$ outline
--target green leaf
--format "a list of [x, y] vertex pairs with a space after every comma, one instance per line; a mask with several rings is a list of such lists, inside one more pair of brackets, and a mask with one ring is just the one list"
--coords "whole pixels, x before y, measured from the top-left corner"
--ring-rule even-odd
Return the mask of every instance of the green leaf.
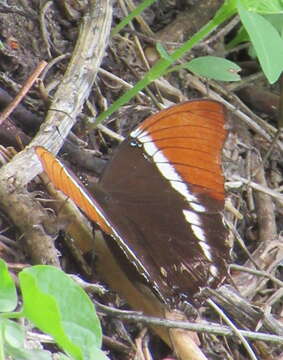
[[63, 272], [55, 267], [40, 265], [23, 270], [19, 275], [20, 285], [23, 296], [23, 311], [25, 316], [43, 331], [51, 335], [59, 345], [70, 355], [77, 359], [91, 359], [93, 350], [101, 347], [102, 337], [100, 323], [95, 311], [93, 304], [85, 292], [69, 277]]
[[216, 80], [221, 81], [239, 81], [241, 77], [237, 74], [241, 69], [239, 66], [232, 62], [223, 58], [220, 58], [212, 56], [205, 56], [194, 59], [185, 65], [186, 68], [195, 73], [199, 75]]
[[262, 69], [268, 80], [272, 84], [278, 80], [283, 68], [283, 41], [276, 29], [262, 16], [245, 10], [238, 0], [238, 9], [241, 20], [248, 33], [255, 50]]
[[24, 330], [23, 330], [22, 326], [15, 322], [5, 318], [3, 329], [3, 338], [5, 342], [4, 344], [5, 352], [6, 356], [11, 356], [15, 360], [52, 360], [51, 353], [47, 351], [39, 349], [35, 349], [29, 350], [24, 348], [25, 336]]
[[264, 14], [274, 14], [283, 13], [283, 4], [281, 0], [241, 0], [241, 2], [245, 7], [248, 11]]
[[16, 308], [17, 304], [17, 294], [15, 285], [13, 280], [8, 270], [6, 263], [1, 259], [0, 260], [0, 312], [8, 312], [12, 311]]

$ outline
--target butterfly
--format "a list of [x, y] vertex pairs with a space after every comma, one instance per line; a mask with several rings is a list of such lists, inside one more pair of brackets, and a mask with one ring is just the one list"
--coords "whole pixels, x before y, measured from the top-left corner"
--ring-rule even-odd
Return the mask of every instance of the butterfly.
[[217, 287], [226, 277], [226, 262], [229, 257], [229, 247], [227, 243], [227, 231], [223, 222], [223, 214], [225, 195], [221, 163], [221, 154], [227, 135], [227, 114], [223, 105], [213, 100], [192, 100], [163, 110], [151, 116], [141, 123], [120, 145], [91, 193], [83, 186], [70, 170], [50, 153], [40, 146], [35, 149], [45, 171], [53, 184], [73, 200], [81, 210], [107, 234], [107, 243], [131, 281], [137, 282], [148, 289], [163, 303], [172, 308], [185, 301], [192, 302], [201, 289], [206, 286]]

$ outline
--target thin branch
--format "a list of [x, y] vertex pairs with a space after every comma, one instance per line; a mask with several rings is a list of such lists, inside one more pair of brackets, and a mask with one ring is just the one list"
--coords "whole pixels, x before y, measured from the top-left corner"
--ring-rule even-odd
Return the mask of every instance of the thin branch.
[[[120, 318], [127, 321], [135, 321], [143, 323], [149, 325], [155, 325], [172, 328], [180, 328], [194, 331], [203, 333], [207, 333], [224, 336], [230, 337], [235, 336], [234, 332], [231, 328], [210, 323], [204, 322], [195, 323], [180, 321], [175, 321], [159, 318], [141, 315], [139, 313], [123, 311], [108, 307], [97, 302], [95, 302], [98, 310], [110, 315]], [[268, 342], [278, 343], [282, 343], [283, 339], [283, 336], [273, 335], [268, 334], [264, 333], [242, 330], [238, 329], [239, 333], [244, 337], [254, 340], [260, 340]]]
[[37, 66], [35, 70], [29, 77], [19, 92], [12, 101], [6, 108], [2, 113], [0, 116], [0, 125], [4, 122], [18, 105], [19, 104], [38, 78], [41, 73], [48, 63], [44, 61], [41, 61]]

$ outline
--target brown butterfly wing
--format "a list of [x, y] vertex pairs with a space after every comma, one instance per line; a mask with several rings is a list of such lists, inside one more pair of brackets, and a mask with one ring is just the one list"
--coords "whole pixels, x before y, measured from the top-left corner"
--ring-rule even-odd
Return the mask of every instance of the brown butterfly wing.
[[117, 242], [129, 259], [165, 302], [176, 303], [183, 299], [190, 299], [205, 285], [217, 286], [226, 275], [225, 261], [228, 257], [228, 247], [226, 243], [226, 230], [221, 219], [224, 206], [224, 181], [221, 169], [221, 153], [226, 136], [224, 107], [216, 102], [205, 100], [188, 102], [160, 112], [144, 121], [121, 145], [101, 178], [100, 185], [109, 196], [105, 210], [108, 219], [115, 231], [114, 235]]

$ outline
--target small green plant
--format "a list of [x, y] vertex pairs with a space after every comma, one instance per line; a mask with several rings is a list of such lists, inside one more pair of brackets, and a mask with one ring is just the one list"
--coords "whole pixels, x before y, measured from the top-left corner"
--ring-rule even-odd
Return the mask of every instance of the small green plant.
[[[271, 84], [277, 81], [283, 69], [283, 41], [278, 30], [267, 16], [270, 16], [283, 14], [283, 3], [279, 0], [226, 0], [216, 13], [213, 19], [204, 26], [190, 39], [172, 53], [168, 54], [164, 48], [159, 44], [157, 48], [161, 57], [135, 86], [129, 90], [112, 104], [108, 109], [97, 117], [96, 124], [100, 123], [123, 105], [131, 100], [136, 94], [147, 86], [153, 81], [169, 72], [175, 71], [180, 69], [180, 67], [188, 69], [200, 75], [222, 81], [238, 81], [240, 78], [238, 74], [239, 68], [236, 64], [231, 63], [224, 59], [209, 56], [195, 59], [180, 66], [174, 66], [175, 62], [180, 59], [196, 45], [205, 38], [208, 34], [233, 16], [239, 14], [244, 30], [245, 40], [249, 39], [254, 48], [261, 67], [268, 80]], [[123, 26], [119, 26], [114, 32], [115, 34], [133, 18], [130, 16], [123, 22]], [[144, 1], [143, 4], [150, 5], [154, 1]], [[135, 15], [144, 9], [141, 3], [139, 10]]]
[[15, 320], [22, 318], [29, 320], [35, 327], [52, 336], [56, 343], [66, 354], [60, 354], [60, 359], [89, 360], [104, 360], [108, 359], [101, 350], [102, 334], [100, 323], [93, 304], [86, 293], [67, 275], [57, 268], [45, 265], [39, 265], [24, 269], [19, 274], [19, 285], [22, 295], [22, 306], [19, 311], [15, 311], [18, 301], [16, 287], [4, 261], [0, 259], [0, 360], [5, 360], [9, 357], [14, 360], [52, 360], [50, 351], [38, 349], [25, 349], [25, 329]]

